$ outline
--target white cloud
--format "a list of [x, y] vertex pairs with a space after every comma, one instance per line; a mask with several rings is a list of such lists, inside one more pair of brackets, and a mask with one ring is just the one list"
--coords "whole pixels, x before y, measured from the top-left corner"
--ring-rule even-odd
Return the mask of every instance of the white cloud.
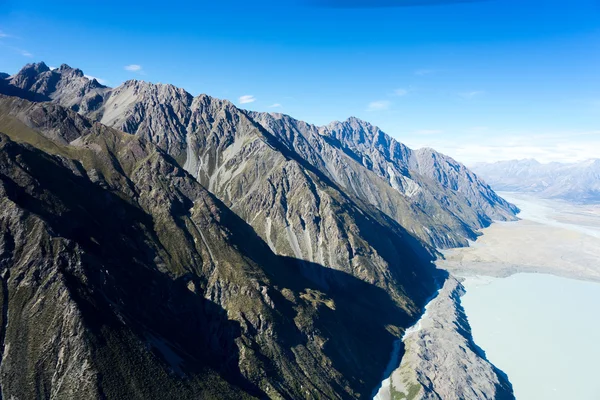
[[382, 111], [387, 110], [391, 107], [391, 102], [384, 100], [379, 100], [381, 101], [376, 101], [369, 103], [367, 107], [367, 111]]
[[11, 35], [7, 34], [2, 31], [0, 31], [0, 39], [3, 38], [8, 38], [12, 37]]
[[242, 95], [244, 96], [240, 96], [238, 100], [240, 104], [244, 104], [251, 103], [256, 101], [256, 98], [252, 95]]
[[404, 136], [403, 140], [412, 148], [430, 147], [448, 155], [467, 165], [471, 165], [477, 162], [492, 162], [506, 160], [533, 158], [541, 162], [576, 162], [599, 157], [597, 149], [600, 149], [600, 131], [569, 131], [548, 133], [496, 131], [486, 127], [486, 135], [474, 132], [466, 135], [458, 135], [450, 134], [425, 136], [421, 135]]
[[282, 106], [283, 105], [279, 103], [275, 103], [267, 107], [272, 108], [281, 108]]
[[131, 65], [126, 65], [124, 68], [125, 70], [133, 72], [139, 72], [142, 70], [142, 66], [141, 65], [133, 64], [129, 64]]
[[484, 91], [478, 90], [475, 90], [471, 91], [458, 93], [459, 96], [466, 99], [472, 99], [476, 97], [478, 97], [484, 94], [486, 92]]
[[405, 89], [397, 89], [394, 91], [394, 95], [399, 96], [404, 96], [408, 94], [409, 92], [409, 90]]
[[20, 54], [25, 57], [33, 57], [33, 54], [25, 50], [19, 50]]
[[[98, 83], [102, 84], [106, 84], [107, 82], [106, 80], [93, 76], [89, 75], [85, 75], [83, 76], [90, 80], [96, 79], [94, 80], [98, 81]], [[51, 67], [50, 67], [51, 69], [53, 68]]]

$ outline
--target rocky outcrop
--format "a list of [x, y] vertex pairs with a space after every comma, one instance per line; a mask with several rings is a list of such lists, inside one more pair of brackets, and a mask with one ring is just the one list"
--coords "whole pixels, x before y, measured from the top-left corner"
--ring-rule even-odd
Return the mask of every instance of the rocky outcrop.
[[436, 296], [427, 306], [424, 314], [416, 325], [408, 329], [403, 338], [405, 350], [399, 368], [392, 373], [387, 386], [380, 391], [377, 398], [383, 400], [394, 399], [460, 400], [497, 399], [514, 399], [512, 388], [505, 374], [493, 366], [485, 357], [485, 353], [474, 343], [470, 326], [459, 298], [464, 294], [464, 288], [454, 277], [449, 276]]
[[[334, 270], [343, 271], [371, 283], [384, 287], [395, 296], [401, 296], [422, 285], [417, 280], [401, 282], [393, 270], [417, 261], [404, 255], [416, 253], [423, 260], [429, 259], [428, 251], [397, 222], [393, 221], [373, 206], [351, 198], [324, 174], [299, 154], [280, 143], [277, 137], [267, 131], [247, 114], [229, 102], [203, 95], [193, 98], [184, 91], [173, 86], [134, 81], [128, 81], [119, 87], [111, 90], [104, 105], [90, 115], [104, 123], [153, 142], [170, 155], [204, 186], [247, 222], [278, 255], [326, 266]], [[325, 275], [316, 275], [306, 267], [305, 274], [318, 283], [328, 287], [330, 278]], [[62, 104], [66, 99], [62, 98], [57, 101]]]
[[15, 95], [37, 101], [52, 100], [66, 107], [72, 108], [83, 113], [94, 112], [101, 104], [110, 89], [100, 84], [97, 80], [87, 78], [80, 69], [72, 68], [64, 63], [58, 68], [52, 70], [42, 62], [35, 64], [28, 64], [18, 73], [8, 79], [9, 87], [14, 90], [5, 94]]

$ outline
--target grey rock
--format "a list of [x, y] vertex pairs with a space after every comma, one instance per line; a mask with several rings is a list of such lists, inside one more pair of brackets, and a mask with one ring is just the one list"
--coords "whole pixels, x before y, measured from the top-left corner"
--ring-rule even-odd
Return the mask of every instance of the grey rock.
[[[35, 96], [29, 98], [35, 100], [52, 100], [62, 105], [84, 113], [94, 111], [102, 102], [109, 88], [98, 83], [95, 79], [91, 80], [84, 76], [82, 70], [72, 68], [65, 64], [52, 71], [42, 62], [35, 64], [28, 64], [20, 71], [9, 79], [9, 85], [24, 92], [30, 93]], [[21, 97], [26, 97], [17, 93]]]
[[316, 127], [281, 114], [251, 113], [250, 115], [291, 150], [297, 152], [346, 192], [381, 210], [419, 238], [430, 244], [443, 248], [467, 245], [467, 240], [476, 238], [476, 230], [486, 226], [493, 220], [513, 220], [516, 209], [494, 193], [489, 186], [480, 180], [464, 166], [448, 157], [428, 149], [413, 151], [368, 123], [353, 117], [343, 122], [336, 122], [324, 127]]
[[403, 339], [405, 351], [399, 368], [392, 373], [389, 398], [443, 400], [515, 399], [513, 390], [505, 374], [493, 366], [485, 357], [485, 353], [474, 343], [469, 323], [459, 299], [465, 292], [461, 284], [453, 277], [449, 276], [436, 296], [427, 306], [426, 311], [417, 324], [407, 331]]
[[[467, 240], [476, 238], [477, 230], [488, 225], [493, 220], [512, 220], [517, 210], [494, 193], [489, 187], [466, 168], [450, 158], [428, 149], [413, 151], [370, 124], [355, 118], [321, 127], [316, 127], [281, 114], [252, 113], [240, 110], [228, 102], [202, 95], [194, 99], [190, 94], [171, 85], [153, 84], [137, 81], [128, 81], [115, 89], [91, 89], [83, 87], [78, 93], [63, 88], [69, 85], [58, 84], [55, 91], [41, 91], [57, 102], [125, 132], [144, 136], [164, 149], [212, 191], [217, 178], [213, 173], [220, 168], [219, 157], [238, 137], [247, 133], [235, 131], [239, 121], [250, 120], [244, 129], [256, 129], [257, 123], [270, 134], [259, 133], [270, 147], [289, 156], [290, 152], [316, 170], [346, 193], [384, 212], [410, 232], [431, 245], [443, 248], [467, 245]], [[45, 84], [47, 72], [45, 65], [32, 64], [27, 66], [12, 79], [13, 85], [29, 90], [49, 86]], [[73, 81], [72, 75], [83, 75], [66, 66], [52, 72], [62, 80]], [[219, 131], [208, 140], [203, 137], [206, 129]], [[218, 153], [199, 155], [203, 148], [210, 150], [218, 149]], [[87, 105], [82, 100], [94, 98], [94, 107]], [[35, 73], [39, 76], [35, 82], [31, 82]], [[206, 182], [206, 176], [211, 176], [212, 182]], [[228, 154], [239, 150], [230, 148]], [[216, 193], [223, 201], [222, 193]], [[236, 162], [228, 159], [229, 165]]]
[[[322, 185], [297, 163], [274, 153], [272, 161], [279, 165], [269, 181], [282, 187], [274, 191], [272, 240], [278, 253], [249, 226], [177, 164], [173, 158], [145, 138], [119, 132], [51, 102], [34, 103], [14, 97], [0, 96], [0, 187], [3, 191], [0, 219], [0, 255], [4, 280], [4, 354], [0, 368], [0, 387], [5, 398], [32, 398], [43, 389], [52, 398], [106, 397], [111, 398], [265, 398], [363, 398], [372, 393], [394, 340], [414, 321], [433, 286], [430, 259], [394, 222], [344, 200], [343, 195], [324, 185], [318, 198], [310, 189], [304, 194], [292, 185]], [[327, 244], [327, 266], [296, 258], [287, 235], [275, 231], [281, 221], [304, 215], [308, 227], [308, 213], [303, 207], [313, 207], [317, 198], [324, 222], [313, 226]], [[247, 127], [249, 136], [260, 132], [241, 113], [234, 119]]]

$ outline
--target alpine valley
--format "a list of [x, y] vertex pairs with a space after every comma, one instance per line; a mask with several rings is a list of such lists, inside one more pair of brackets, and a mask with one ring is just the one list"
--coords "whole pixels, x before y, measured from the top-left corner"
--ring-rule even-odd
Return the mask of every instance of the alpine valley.
[[[465, 290], [456, 279], [433, 264], [441, 249], [465, 246], [494, 221], [513, 221], [518, 211], [463, 165], [431, 149], [412, 150], [368, 123], [355, 118], [318, 127], [282, 114], [250, 112], [205, 94], [195, 97], [175, 86], [131, 80], [111, 89], [66, 64], [54, 70], [39, 62], [0, 78], [0, 301], [0, 386], [2, 399], [166, 399], [229, 399], [252, 398], [295, 399], [367, 399], [376, 396], [397, 399], [514, 399], [508, 378], [490, 363], [474, 342], [459, 298]], [[413, 327], [431, 298], [426, 312], [436, 323]]]

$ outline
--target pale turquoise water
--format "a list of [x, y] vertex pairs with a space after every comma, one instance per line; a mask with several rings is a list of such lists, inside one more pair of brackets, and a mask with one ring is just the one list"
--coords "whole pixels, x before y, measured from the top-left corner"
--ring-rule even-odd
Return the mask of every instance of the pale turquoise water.
[[475, 342], [486, 351], [488, 359], [507, 374], [513, 385], [516, 397], [520, 400], [600, 400], [600, 284], [540, 274], [519, 274], [506, 278], [468, 278], [465, 284], [467, 291], [462, 300], [471, 325]]

